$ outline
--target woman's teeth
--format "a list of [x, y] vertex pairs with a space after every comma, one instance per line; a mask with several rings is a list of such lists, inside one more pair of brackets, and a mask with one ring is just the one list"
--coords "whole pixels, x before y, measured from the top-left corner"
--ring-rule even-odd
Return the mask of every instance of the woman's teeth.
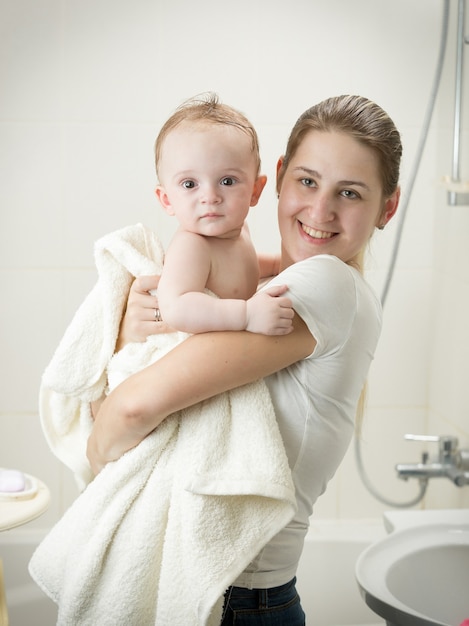
[[319, 231], [307, 226], [304, 224], [302, 224], [302, 228], [305, 233], [314, 238], [323, 239], [327, 239], [332, 237], [333, 233], [329, 232]]

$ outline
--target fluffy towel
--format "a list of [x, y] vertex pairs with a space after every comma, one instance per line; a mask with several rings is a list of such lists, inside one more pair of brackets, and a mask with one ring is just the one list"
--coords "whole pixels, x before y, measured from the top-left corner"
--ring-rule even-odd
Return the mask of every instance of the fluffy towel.
[[164, 255], [163, 249], [155, 235], [138, 223], [107, 235], [96, 242], [94, 253], [98, 276], [97, 283], [76, 313], [43, 376], [39, 396], [39, 412], [44, 434], [53, 452], [74, 474], [81, 490], [94, 478], [86, 456], [86, 444], [92, 425], [90, 401], [100, 398], [107, 384], [107, 367], [114, 352], [120, 324], [132, 281], [136, 276], [157, 274], [161, 273]]
[[[270, 538], [290, 520], [295, 510], [294, 487], [267, 388], [261, 381], [217, 397], [168, 418], [160, 427], [118, 461], [108, 464], [78, 498], [37, 549], [30, 563], [30, 573], [39, 585], [59, 606], [59, 626], [130, 626], [219, 625], [223, 593], [230, 583], [240, 574]], [[153, 269], [143, 263], [140, 273], [153, 273], [162, 267], [162, 251], [155, 238], [139, 225], [108, 236], [106, 245], [97, 245], [98, 284], [72, 322], [43, 379], [41, 394], [42, 421], [53, 449], [85, 484], [88, 470], [84, 448], [90, 424], [84, 406], [104, 389], [106, 367], [123, 369], [126, 351], [111, 358], [120, 318], [134, 270], [132, 254], [120, 256], [119, 247], [134, 247], [136, 258], [151, 254]], [[141, 353], [140, 367], [160, 353], [154, 339], [130, 348], [131, 369], [136, 365], [136, 354]], [[94, 333], [96, 340], [76, 354], [70, 353], [93, 319], [114, 326]], [[106, 282], [103, 271], [113, 276], [114, 288], [99, 289]], [[109, 258], [109, 242], [113, 248], [112, 263], [98, 264], [101, 254]], [[73, 384], [64, 370], [54, 371], [55, 366], [75, 369]], [[100, 364], [91, 369], [96, 357]], [[73, 446], [82, 447], [79, 455]]]

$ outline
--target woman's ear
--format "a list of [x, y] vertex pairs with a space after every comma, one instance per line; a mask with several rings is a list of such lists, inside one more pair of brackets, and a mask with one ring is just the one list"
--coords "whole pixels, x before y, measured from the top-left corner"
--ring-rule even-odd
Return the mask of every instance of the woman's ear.
[[265, 175], [261, 175], [257, 177], [257, 178], [254, 184], [253, 192], [251, 197], [250, 206], [252, 207], [258, 204], [259, 199], [267, 181], [267, 177]]
[[388, 223], [395, 214], [397, 210], [399, 203], [401, 191], [399, 186], [395, 191], [389, 198], [385, 200], [384, 208], [381, 214], [377, 227], [381, 229]]
[[170, 202], [167, 194], [163, 186], [158, 185], [155, 190], [156, 196], [162, 207], [170, 216], [174, 216], [174, 211]]

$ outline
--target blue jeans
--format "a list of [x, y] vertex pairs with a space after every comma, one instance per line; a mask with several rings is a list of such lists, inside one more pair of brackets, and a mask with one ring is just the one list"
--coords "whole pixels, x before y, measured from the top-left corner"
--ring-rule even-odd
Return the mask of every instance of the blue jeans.
[[223, 611], [223, 618], [220, 626], [305, 626], [305, 616], [300, 603], [300, 599], [295, 587], [296, 577], [286, 584], [278, 587], [266, 589], [248, 589], [237, 587], [230, 587], [225, 594], [225, 603]]

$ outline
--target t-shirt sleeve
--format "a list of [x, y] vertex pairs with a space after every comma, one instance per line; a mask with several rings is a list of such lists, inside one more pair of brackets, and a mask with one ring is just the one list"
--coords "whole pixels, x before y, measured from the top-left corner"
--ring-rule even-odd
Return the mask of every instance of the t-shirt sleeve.
[[351, 331], [357, 308], [356, 286], [352, 268], [336, 257], [328, 255], [318, 255], [292, 265], [269, 282], [268, 286], [279, 284], [286, 284], [290, 288], [285, 295], [292, 300], [294, 310], [303, 320], [316, 340], [317, 345], [313, 355], [316, 357], [335, 352], [345, 343]]

